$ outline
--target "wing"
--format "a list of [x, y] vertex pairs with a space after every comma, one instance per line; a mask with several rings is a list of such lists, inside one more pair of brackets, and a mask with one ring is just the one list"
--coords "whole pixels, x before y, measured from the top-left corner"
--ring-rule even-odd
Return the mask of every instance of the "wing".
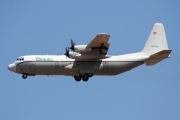
[[108, 42], [110, 35], [108, 34], [100, 33], [102, 34], [98, 34], [87, 46], [87, 47], [93, 49], [91, 51], [86, 54], [99, 54], [106, 55], [108, 51], [110, 44]]

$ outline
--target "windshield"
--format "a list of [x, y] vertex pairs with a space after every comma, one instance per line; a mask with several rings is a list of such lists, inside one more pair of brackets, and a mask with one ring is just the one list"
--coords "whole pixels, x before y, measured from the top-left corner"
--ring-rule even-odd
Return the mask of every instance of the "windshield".
[[19, 57], [15, 60], [18, 61], [23, 61], [25, 59], [23, 57]]

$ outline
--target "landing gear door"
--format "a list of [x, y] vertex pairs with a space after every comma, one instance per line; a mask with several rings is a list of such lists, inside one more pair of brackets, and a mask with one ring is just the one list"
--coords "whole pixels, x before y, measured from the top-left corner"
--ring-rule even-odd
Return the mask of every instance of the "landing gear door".
[[94, 73], [94, 70], [92, 69], [79, 69], [79, 73]]

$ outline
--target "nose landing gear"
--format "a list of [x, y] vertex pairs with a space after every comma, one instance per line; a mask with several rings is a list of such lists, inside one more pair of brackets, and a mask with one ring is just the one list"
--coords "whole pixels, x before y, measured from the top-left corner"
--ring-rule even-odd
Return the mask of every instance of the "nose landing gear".
[[22, 77], [24, 79], [26, 79], [28, 76], [28, 74], [23, 74]]

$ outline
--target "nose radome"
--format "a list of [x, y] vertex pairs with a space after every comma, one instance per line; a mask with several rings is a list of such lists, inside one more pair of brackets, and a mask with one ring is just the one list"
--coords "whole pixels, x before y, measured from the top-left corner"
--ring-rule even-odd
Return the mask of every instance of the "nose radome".
[[8, 64], [8, 69], [11, 71], [16, 72], [16, 65], [14, 64], [10, 64], [9, 66]]

